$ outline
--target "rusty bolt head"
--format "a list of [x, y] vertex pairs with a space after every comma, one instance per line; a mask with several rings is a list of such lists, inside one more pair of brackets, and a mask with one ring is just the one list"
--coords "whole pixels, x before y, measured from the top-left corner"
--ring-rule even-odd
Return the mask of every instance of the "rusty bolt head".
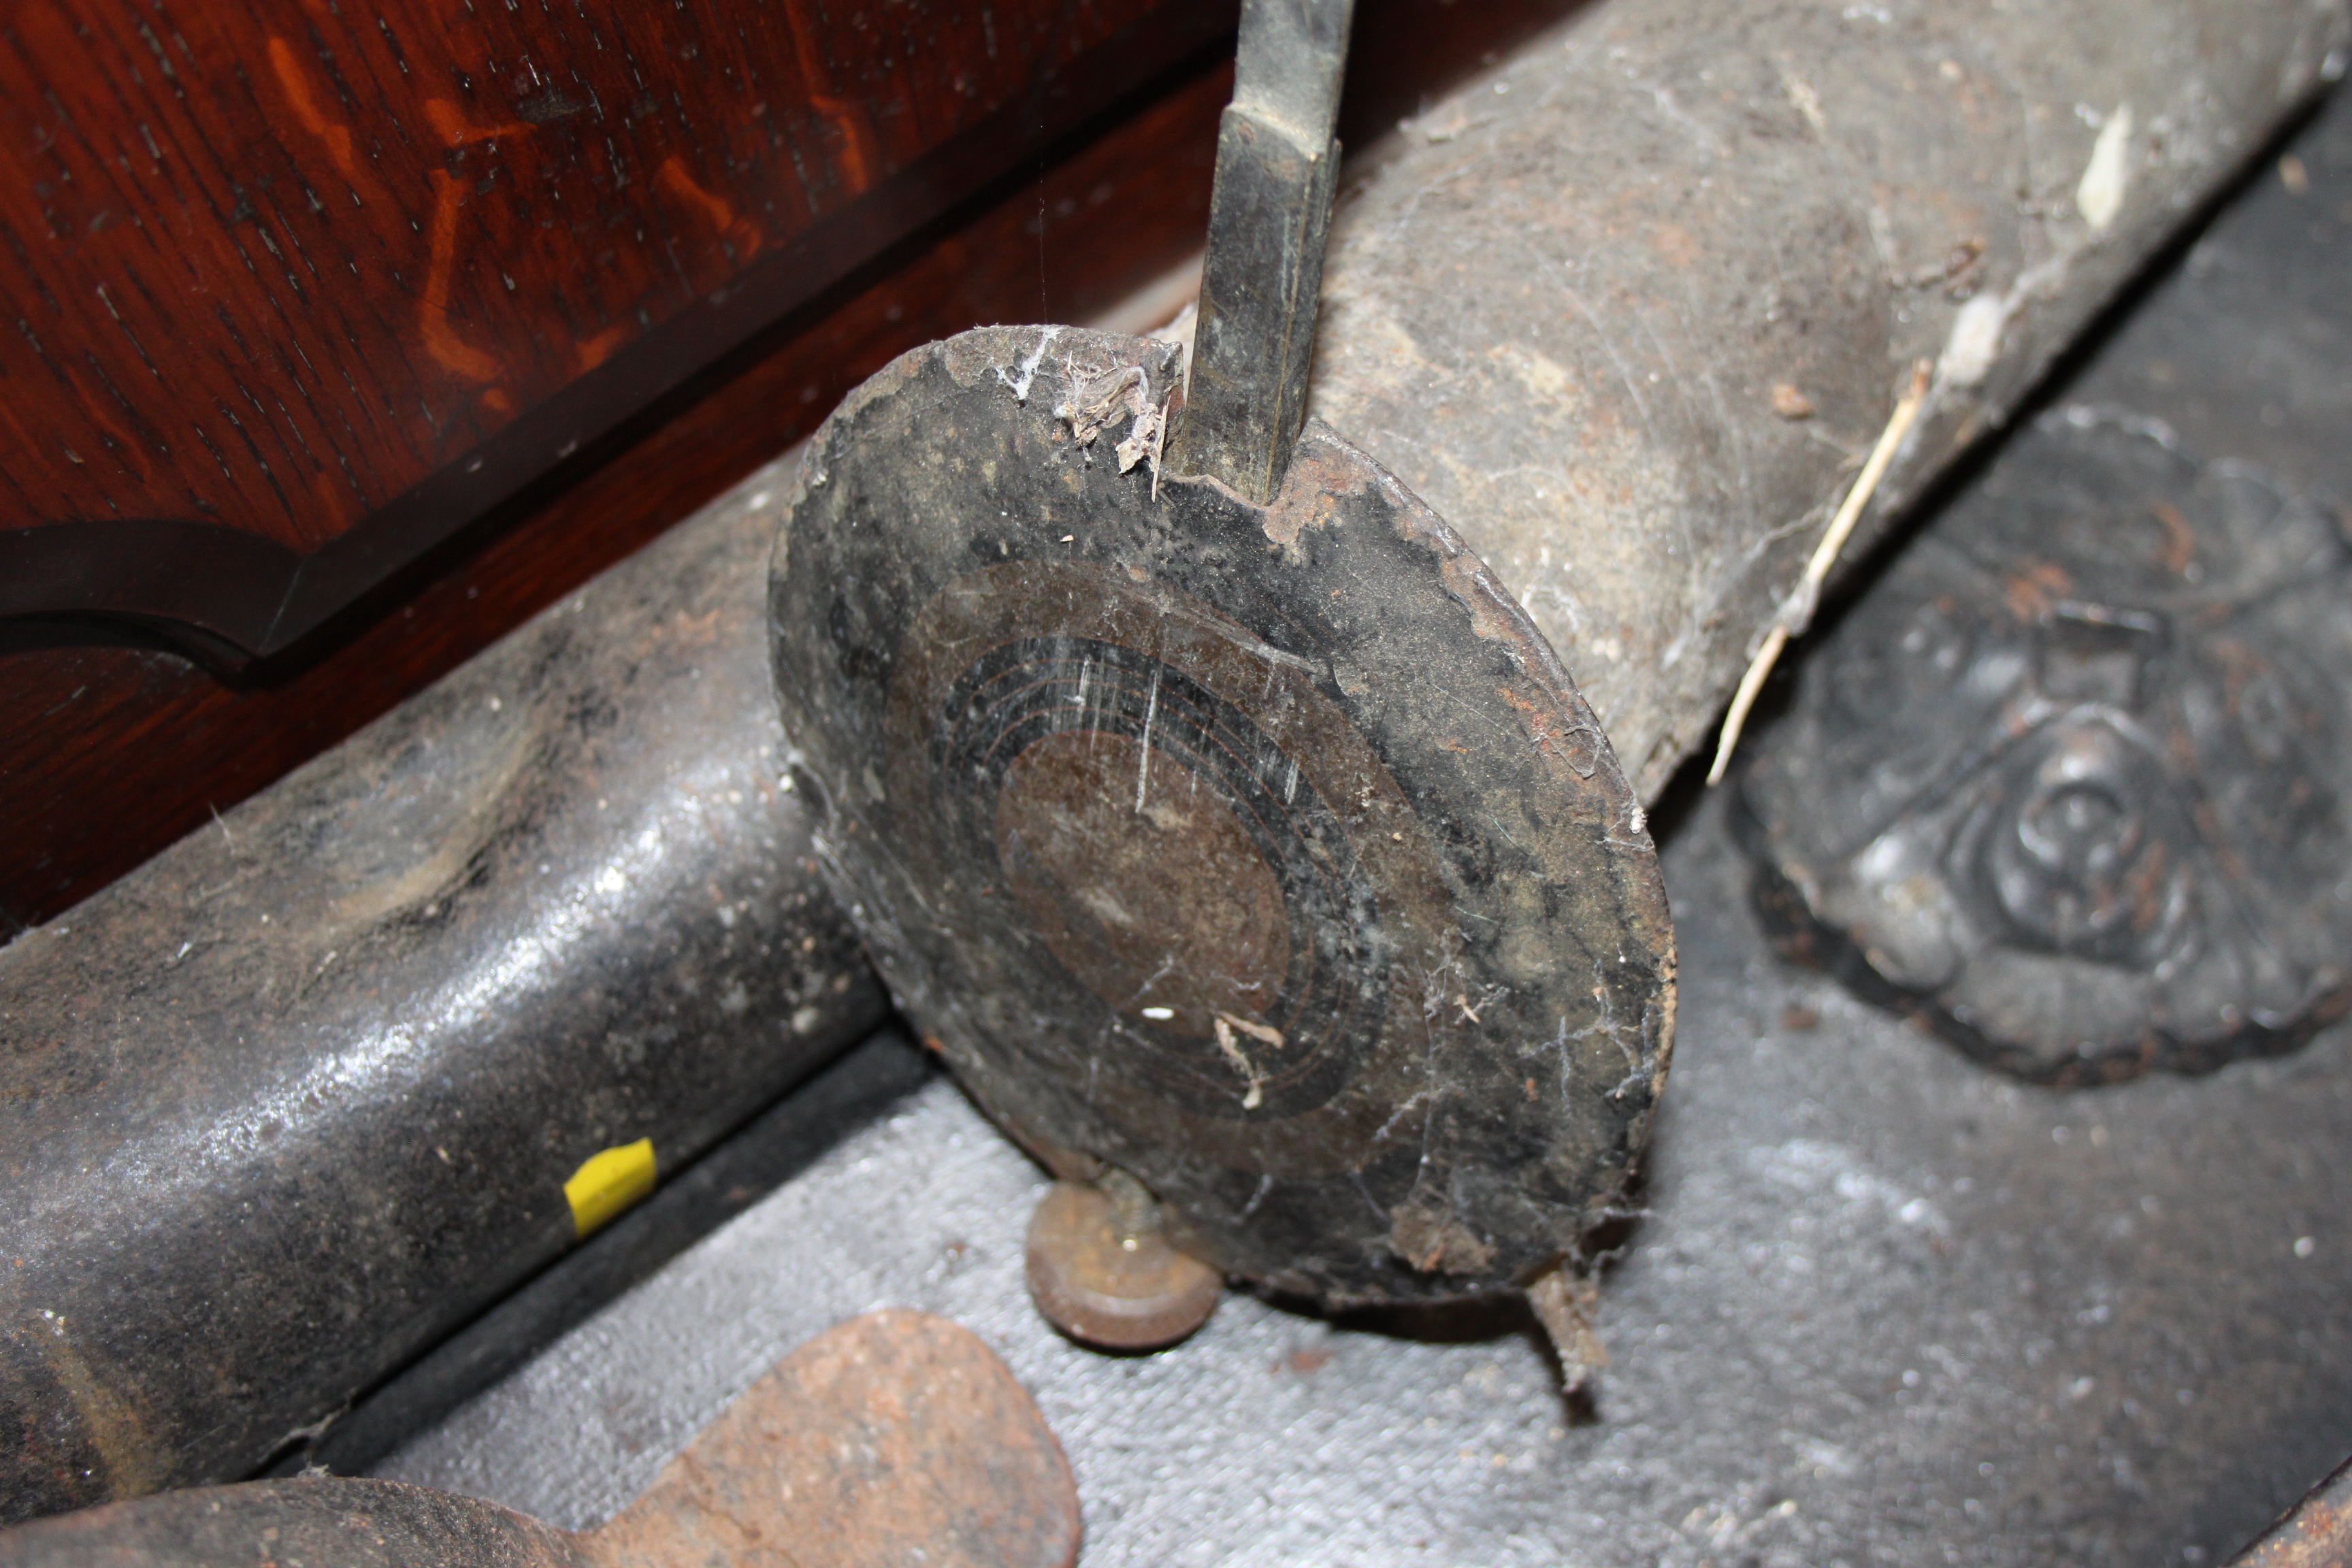
[[1033, 1298], [1042, 1313], [1062, 1331], [1081, 1342], [1112, 1350], [1149, 1350], [1171, 1344], [1189, 1335], [1209, 1318], [1223, 1290], [1219, 1271], [1171, 1246], [1158, 1229], [1149, 1201], [1118, 1203], [1098, 1186], [1057, 1182], [1038, 1204], [1027, 1237], [1027, 1277]]

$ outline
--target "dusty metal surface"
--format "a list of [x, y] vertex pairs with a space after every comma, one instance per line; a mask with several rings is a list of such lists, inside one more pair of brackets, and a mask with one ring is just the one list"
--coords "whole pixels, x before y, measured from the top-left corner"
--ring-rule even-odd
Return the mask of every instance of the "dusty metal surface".
[[[424, 696], [91, 900], [0, 951], [0, 1520], [247, 1473], [567, 1247], [616, 1200], [690, 1158], [877, 1023], [885, 1003], [847, 925], [814, 887], [805, 824], [781, 782], [782, 742], [765, 675], [761, 574], [772, 517], [753, 489], [573, 596]], [[618, 1184], [599, 1188], [576, 1175], [591, 1157], [620, 1147]]]
[[118, 1502], [0, 1531], [0, 1563], [11, 1568], [158, 1568], [257, 1563], [299, 1568], [1072, 1568], [1082, 1528], [1070, 1467], [1037, 1407], [999, 1357], [968, 1330], [934, 1315], [899, 1310], [858, 1316], [798, 1347], [742, 1395], [619, 1516], [577, 1536], [487, 1501], [390, 1480], [314, 1477], [187, 1490]]
[[1617, 0], [1594, 6], [1412, 121], [1351, 174], [1333, 222], [1311, 412], [1349, 435], [1454, 526], [1526, 605], [1600, 717], [1639, 794], [1651, 800], [1714, 721], [1918, 358], [1937, 365], [1928, 404], [1864, 520], [1856, 552], [1978, 436], [2000, 420], [2116, 288], [2341, 62], [2348, 16], [2341, 0]]
[[844, 1316], [892, 1303], [943, 1311], [977, 1329], [1037, 1397], [1076, 1469], [1091, 1565], [1561, 1564], [1639, 1568], [2217, 1563], [2253, 1537], [2352, 1449], [2352, 1031], [2330, 1030], [2302, 1053], [2186, 1080], [2159, 1075], [2091, 1095], [2052, 1094], [2002, 1079], [1773, 955], [1748, 910], [1748, 869], [1715, 802], [1686, 826], [1664, 857], [1682, 943], [1684, 1021], [1633, 1245], [1601, 1292], [1601, 1331], [1613, 1359], [1585, 1407], [1566, 1408], [1530, 1326], [1402, 1338], [1231, 1296], [1197, 1336], [1150, 1358], [1107, 1357], [1072, 1346], [1036, 1317], [1023, 1290], [1023, 1230], [1045, 1179], [944, 1083], [844, 1147], [391, 1462], [385, 1473], [469, 1491], [577, 1527], [614, 1511], [782, 1348]]
[[1166, 385], [1167, 346], [1065, 328], [976, 331], [904, 356], [854, 395], [813, 439], [776, 552], [772, 597], [778, 690], [828, 879], [911, 1019], [1006, 1127], [1068, 1176], [1124, 1169], [1163, 1203], [1172, 1241], [1230, 1271], [1330, 1303], [1434, 1299], [1512, 1289], [1559, 1259], [1617, 1210], [1664, 1073], [1672, 1029], [1672, 937], [1643, 819], [1594, 723], [1539, 637], [1446, 526], [1330, 431], [1308, 426], [1276, 501], [1261, 510], [1211, 482], [1160, 476], [1085, 444], [1097, 388]]
[[313, 1479], [247, 1483], [104, 1505], [0, 1531], [0, 1563], [9, 1568], [179, 1568], [183, 1565], [283, 1563], [302, 1568], [590, 1568], [592, 1559], [566, 1534], [508, 1510], [431, 1489], [380, 1480]]
[[315, 1467], [341, 1475], [362, 1474], [411, 1438], [531, 1359], [551, 1341], [581, 1323], [720, 1225], [797, 1174], [840, 1141], [941, 1073], [939, 1062], [894, 1026], [887, 1026], [794, 1087], [789, 1094], [579, 1247], [568, 1253], [365, 1396], [312, 1443], [281, 1453], [268, 1473], [285, 1478]]

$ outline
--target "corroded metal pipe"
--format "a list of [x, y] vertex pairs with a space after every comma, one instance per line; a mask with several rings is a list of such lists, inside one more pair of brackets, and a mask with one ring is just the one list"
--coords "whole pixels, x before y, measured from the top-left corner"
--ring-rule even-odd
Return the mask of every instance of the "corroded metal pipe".
[[765, 672], [761, 574], [772, 521], [752, 499], [716, 507], [345, 743], [98, 896], [0, 951], [0, 1521], [247, 1473], [479, 1310], [875, 1025], [887, 1005], [845, 921], [813, 886], [799, 804], [780, 787], [782, 739]]
[[2118, 287], [2344, 64], [2348, 16], [2344, 0], [1613, 0], [1590, 8], [1407, 124], [1354, 169], [1333, 221], [1311, 411], [1348, 434], [1448, 520], [1519, 598], [1598, 715], [1639, 795], [1651, 800], [1701, 742], [1769, 627], [1807, 609], [1789, 600], [1816, 541], [1918, 360], [1935, 365], [1930, 396], [1846, 553], [1854, 558], [1978, 437], [2001, 421]]

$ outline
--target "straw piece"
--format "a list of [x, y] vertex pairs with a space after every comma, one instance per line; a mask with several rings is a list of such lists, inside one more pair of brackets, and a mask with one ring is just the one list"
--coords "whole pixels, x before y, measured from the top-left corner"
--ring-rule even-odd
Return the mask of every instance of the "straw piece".
[[1910, 386], [1895, 406], [1873, 451], [1811, 558], [1797, 589], [1783, 605], [1775, 622], [1743, 676], [1727, 711], [1706, 783], [1711, 787], [1722, 780], [1757, 695], [1791, 638], [1801, 634], [1812, 617], [1822, 584], [1925, 403], [1930, 384], [1930, 363], [1923, 360], [1915, 363]]

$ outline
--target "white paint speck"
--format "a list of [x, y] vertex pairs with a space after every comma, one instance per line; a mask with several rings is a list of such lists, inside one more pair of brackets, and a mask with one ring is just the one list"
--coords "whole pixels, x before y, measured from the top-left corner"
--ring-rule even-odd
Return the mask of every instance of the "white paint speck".
[[2128, 158], [2134, 119], [2129, 104], [2119, 105], [2101, 128], [2076, 193], [2076, 205], [2094, 234], [2103, 233], [2112, 225], [2121, 209], [2130, 179]]
[[1937, 366], [1937, 379], [1951, 387], [1970, 388], [1980, 384], [1998, 359], [2010, 311], [2010, 303], [2006, 296], [1982, 292], [1968, 300], [1957, 314]]

